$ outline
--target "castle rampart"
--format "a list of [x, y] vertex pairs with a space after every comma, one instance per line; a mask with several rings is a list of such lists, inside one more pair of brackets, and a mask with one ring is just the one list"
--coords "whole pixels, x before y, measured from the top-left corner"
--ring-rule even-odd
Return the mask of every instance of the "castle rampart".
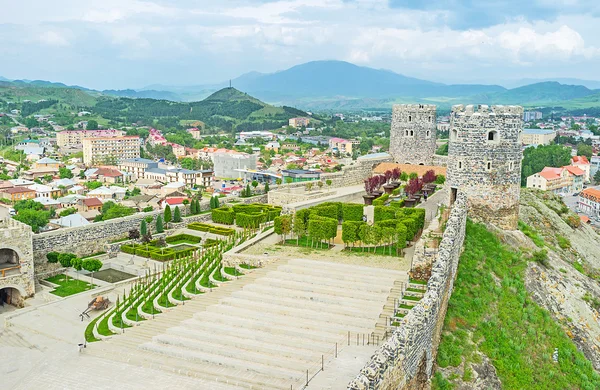
[[390, 151], [396, 163], [411, 164], [431, 165], [436, 149], [436, 105], [412, 104], [400, 104], [393, 106], [392, 115], [392, 121], [390, 135]]

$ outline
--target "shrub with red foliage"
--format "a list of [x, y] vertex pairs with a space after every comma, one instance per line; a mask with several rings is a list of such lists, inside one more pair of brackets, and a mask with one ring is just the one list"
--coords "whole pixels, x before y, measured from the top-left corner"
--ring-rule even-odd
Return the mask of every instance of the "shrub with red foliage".
[[434, 171], [435, 170], [428, 170], [423, 176], [423, 182], [427, 184], [428, 183], [434, 182], [436, 179], [436, 175]]

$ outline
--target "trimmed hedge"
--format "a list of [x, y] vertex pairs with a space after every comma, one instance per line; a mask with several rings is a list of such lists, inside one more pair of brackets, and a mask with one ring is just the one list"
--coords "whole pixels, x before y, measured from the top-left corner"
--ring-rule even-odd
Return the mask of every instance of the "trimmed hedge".
[[374, 209], [374, 221], [376, 222], [380, 221], [385, 220], [395, 219], [397, 210], [398, 209], [387, 206], [375, 206]]
[[364, 205], [356, 203], [346, 203], [342, 205], [342, 221], [361, 221], [364, 214]]
[[397, 211], [396, 218], [400, 219], [408, 217], [415, 219], [417, 222], [417, 230], [423, 229], [425, 222], [425, 214], [426, 210], [421, 208], [407, 208], [403, 209]]
[[315, 206], [310, 208], [311, 212], [309, 217], [311, 220], [314, 216], [319, 217], [323, 217], [333, 219], [339, 222], [338, 215], [338, 206], [331, 204], [333, 205], [321, 205]]
[[384, 206], [386, 201], [389, 199], [390, 195], [386, 193], [381, 196], [373, 201], [372, 204], [375, 206]]
[[220, 240], [210, 239], [212, 238], [207, 238], [204, 243], [203, 246], [205, 248], [210, 248], [215, 246], [218, 245], [218, 244]]
[[407, 239], [408, 233], [406, 226], [402, 223], [398, 223], [396, 227], [397, 241], [397, 247], [398, 249], [402, 249], [406, 247], [407, 243]]
[[405, 200], [403, 199], [398, 201], [393, 201], [388, 205], [395, 208], [403, 208], [405, 203]]
[[255, 229], [260, 227], [260, 224], [266, 222], [268, 217], [267, 213], [252, 214], [240, 213], [236, 213], [236, 222], [237, 226], [244, 228], [251, 228]]
[[195, 222], [188, 224], [187, 228], [194, 230], [211, 233], [219, 235], [229, 236], [235, 234], [235, 229], [228, 228], [216, 226], [204, 223], [198, 222]]
[[213, 222], [218, 223], [229, 225], [233, 225], [235, 220], [235, 213], [233, 209], [226, 207], [220, 207], [211, 211], [211, 217]]
[[193, 235], [187, 234], [180, 234], [176, 235], [170, 236], [165, 239], [167, 243], [171, 243], [179, 241], [186, 241], [194, 243], [199, 243], [201, 242], [201, 238]]

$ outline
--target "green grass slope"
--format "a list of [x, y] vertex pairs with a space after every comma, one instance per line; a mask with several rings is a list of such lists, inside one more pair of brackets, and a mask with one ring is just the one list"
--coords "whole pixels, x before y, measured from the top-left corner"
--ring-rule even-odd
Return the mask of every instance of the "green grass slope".
[[[521, 254], [501, 243], [496, 236], [482, 225], [468, 222], [464, 252], [461, 257], [454, 291], [450, 299], [437, 359], [439, 368], [433, 379], [433, 389], [469, 388], [473, 386], [473, 365], [479, 364], [486, 357], [490, 360], [504, 389], [581, 389], [590, 390], [600, 388], [600, 377], [589, 362], [546, 310], [537, 305], [529, 296], [525, 286], [525, 272], [528, 260]], [[555, 347], [559, 352], [559, 362], [554, 364], [552, 357]]]
[[96, 105], [97, 97], [101, 95], [96, 92], [86, 91], [74, 88], [53, 87], [45, 86], [38, 86], [26, 84], [20, 85], [15, 85], [12, 83], [0, 82], [0, 99], [7, 101], [17, 102], [21, 102], [25, 100], [30, 100], [36, 102], [43, 99], [48, 100], [58, 100], [63, 103], [75, 106], [83, 106], [90, 107]]

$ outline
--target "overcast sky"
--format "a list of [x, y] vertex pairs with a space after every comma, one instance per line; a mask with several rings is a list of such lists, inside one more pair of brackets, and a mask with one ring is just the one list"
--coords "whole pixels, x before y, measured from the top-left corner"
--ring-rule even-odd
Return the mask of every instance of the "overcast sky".
[[192, 85], [222, 81], [250, 71], [271, 72], [312, 60], [336, 59], [376, 68], [384, 68], [410, 76], [445, 82], [478, 82], [497, 83], [503, 80], [524, 78], [571, 77], [600, 80], [600, 0], [488, 0], [468, 1], [446, 0], [155, 0], [141, 1], [119, 0], [0, 0], [0, 75], [12, 79], [42, 79], [80, 85], [97, 89], [141, 87], [151, 84]]

